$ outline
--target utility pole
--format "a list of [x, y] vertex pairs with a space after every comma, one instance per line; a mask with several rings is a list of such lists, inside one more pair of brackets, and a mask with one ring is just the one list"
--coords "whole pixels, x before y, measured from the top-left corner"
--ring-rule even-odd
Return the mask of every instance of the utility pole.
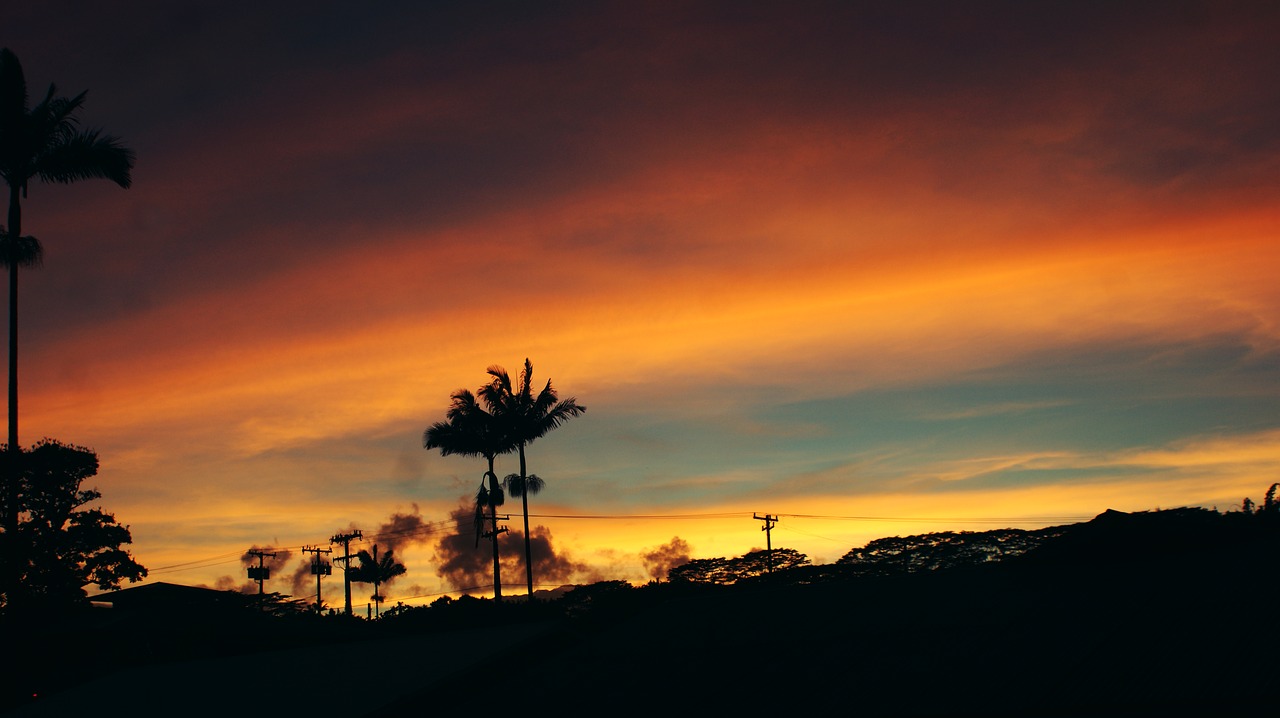
[[344, 580], [345, 604], [345, 612], [347, 616], [352, 616], [351, 582], [349, 577], [350, 561], [351, 557], [349, 551], [351, 540], [362, 539], [362, 532], [358, 529], [346, 534], [340, 533], [330, 538], [330, 544], [341, 543], [344, 549], [344, 555], [340, 557], [335, 557], [334, 561], [342, 561]]
[[491, 513], [489, 518], [493, 529], [484, 533], [483, 532], [482, 537], [490, 539], [494, 545], [495, 602], [502, 602], [499, 568], [497, 544], [499, 535], [508, 531], [508, 527], [504, 525], [499, 527], [498, 521], [502, 521], [509, 520], [510, 516], [506, 515], [499, 516], [495, 513]]
[[[502, 602], [498, 536], [508, 531], [506, 526], [499, 527], [498, 523], [499, 519], [495, 508], [503, 502], [503, 495], [496, 476], [492, 470], [492, 458], [490, 458], [490, 470], [486, 471], [481, 483], [481, 489], [477, 496], [477, 511], [480, 512], [477, 518], [477, 529], [481, 529], [483, 525], [483, 514], [479, 502], [483, 496], [489, 510], [489, 519], [492, 529], [477, 536], [477, 546], [480, 537], [489, 538], [492, 542], [494, 582], [494, 599], [496, 604]], [[509, 520], [509, 516], [505, 516], [500, 520]], [[486, 480], [488, 484], [486, 489]]]
[[316, 610], [319, 615], [322, 609], [321, 592], [321, 578], [325, 575], [331, 575], [332, 566], [330, 562], [321, 558], [321, 554], [332, 554], [332, 549], [322, 549], [317, 547], [305, 546], [301, 550], [302, 554], [310, 553], [314, 554], [311, 565], [311, 574], [316, 575], [317, 585]]
[[767, 570], [771, 573], [773, 568], [771, 538], [771, 531], [778, 519], [776, 515], [769, 515], [767, 514], [763, 516], [753, 513], [753, 519], [764, 521], [764, 525], [760, 529], [766, 533], [767, 545]]
[[262, 559], [267, 558], [275, 558], [275, 552], [268, 553], [264, 550], [254, 549], [250, 549], [247, 555], [256, 555], [257, 559], [257, 566], [252, 566], [248, 567], [248, 575], [251, 581], [257, 581], [257, 599], [260, 603], [262, 599], [262, 581], [268, 580], [271, 576], [271, 570], [262, 563]]

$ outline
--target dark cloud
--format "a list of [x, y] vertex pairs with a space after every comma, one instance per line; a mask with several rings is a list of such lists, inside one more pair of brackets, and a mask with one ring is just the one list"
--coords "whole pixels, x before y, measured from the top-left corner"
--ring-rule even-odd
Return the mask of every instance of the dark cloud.
[[431, 527], [423, 518], [420, 512], [419, 506], [415, 503], [409, 513], [394, 513], [373, 533], [364, 535], [364, 541], [377, 543], [383, 550], [392, 551], [398, 548], [426, 542], [430, 540], [429, 532]]
[[[278, 571], [283, 569], [294, 553], [288, 549], [283, 549], [271, 547], [261, 547], [254, 545], [241, 558], [241, 562], [244, 568], [262, 566], [270, 570], [273, 578]], [[260, 558], [256, 553], [265, 554]]]
[[446, 534], [437, 539], [434, 559], [437, 565], [436, 573], [457, 590], [464, 591], [476, 587], [491, 587], [493, 582], [492, 545], [485, 539], [477, 540], [474, 530], [474, 501], [464, 497], [458, 507], [450, 513], [450, 519], [456, 523], [457, 531]]
[[691, 559], [691, 548], [689, 544], [677, 536], [667, 543], [651, 550], [641, 553], [642, 564], [650, 577], [656, 580], [665, 580], [671, 568], [688, 563]]
[[[312, 571], [312, 564], [318, 557], [320, 561], [327, 563], [332, 567], [332, 553], [315, 554], [304, 552], [301, 555], [302, 560], [296, 567], [290, 578], [291, 590], [291, 595], [297, 598], [302, 598], [314, 602], [315, 598], [317, 576]], [[340, 575], [340, 569], [332, 573], [321, 577], [322, 594], [327, 581], [332, 577]]]
[[[535, 590], [539, 585], [571, 583], [590, 571], [590, 567], [576, 560], [570, 554], [557, 552], [553, 545], [551, 530], [543, 526], [536, 526], [530, 529], [530, 551], [534, 568]], [[511, 556], [519, 557], [512, 569], [516, 571], [517, 583], [523, 585], [527, 583], [524, 568], [524, 540], [523, 533], [514, 531], [504, 535], [501, 550]]]
[[[281, 572], [294, 554], [289, 550], [254, 545], [240, 557], [243, 569], [240, 576], [247, 576], [247, 569], [259, 567], [259, 557], [253, 552], [260, 552], [271, 555], [262, 557], [261, 565], [269, 570], [270, 576], [263, 584], [263, 592], [272, 592], [271, 581], [281, 579]], [[212, 588], [219, 590], [232, 590], [244, 594], [257, 594], [259, 590], [258, 581], [251, 579], [242, 580], [233, 576], [225, 575], [216, 579]]]
[[[450, 514], [458, 529], [440, 537], [435, 543], [435, 560], [437, 564], [437, 574], [456, 590], [476, 589], [473, 593], [491, 592], [493, 583], [493, 549], [489, 539], [482, 538], [477, 545], [474, 529], [474, 504], [463, 498], [461, 505]], [[590, 566], [555, 548], [551, 531], [542, 525], [531, 528], [530, 551], [533, 561], [535, 587], [594, 580], [598, 575]], [[522, 532], [509, 530], [500, 535], [498, 544], [500, 578], [505, 592], [523, 593], [527, 583], [524, 536]]]
[[[129, 192], [32, 189], [29, 223], [63, 269], [34, 286], [33, 330], [64, 332], [194, 293], [242, 286], [350, 244], [345, 227], [359, 226], [365, 239], [412, 229], [425, 237], [503, 208], [529, 208], [591, 188], [608, 187], [694, 155], [712, 164], [810, 127], [835, 145], [888, 132], [892, 161], [926, 163], [930, 181], [950, 192], [991, 199], [1053, 187], [1108, 196], [1088, 167], [1128, 184], [1161, 187], [1181, 178], [1202, 192], [1217, 180], [1254, 178], [1276, 149], [1280, 93], [1255, 79], [1280, 75], [1280, 58], [1270, 47], [1280, 11], [1264, 4], [1016, 2], [935, 3], [669, 4], [640, 10], [630, 3], [595, 3], [568, 8], [514, 7], [495, 14], [428, 7], [365, 14], [344, 6], [285, 3], [230, 14], [137, 1], [73, 12], [82, 28], [114, 28], [68, 39], [56, 2], [22, 14], [17, 48], [36, 87], [56, 79], [69, 91], [92, 88], [85, 119], [119, 133], [139, 150], [137, 181]], [[627, 247], [698, 248], [643, 216], [636, 227], [609, 231]], [[1051, 140], [1028, 139], [1021, 129], [1054, 124], [1066, 115], [1081, 125]], [[847, 167], [851, 177], [877, 168]]]

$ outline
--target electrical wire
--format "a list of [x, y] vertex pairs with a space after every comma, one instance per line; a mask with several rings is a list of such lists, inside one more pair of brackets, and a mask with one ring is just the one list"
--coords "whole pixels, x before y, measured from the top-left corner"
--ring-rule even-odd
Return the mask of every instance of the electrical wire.
[[[1040, 524], [1049, 525], [1087, 521], [1093, 516], [977, 517], [904, 517], [796, 514], [779, 513], [775, 517], [793, 519], [880, 522], [969, 524]], [[678, 514], [529, 514], [529, 518], [574, 520], [674, 520], [751, 519], [755, 515], [744, 512], [719, 512], [713, 513]], [[364, 540], [385, 540], [389, 538], [432, 535], [444, 531], [469, 528], [470, 521], [451, 519], [426, 523], [422, 526], [398, 531], [388, 531], [366, 536]], [[173, 573], [210, 567], [218, 565], [240, 562], [244, 554], [237, 552], [218, 555], [148, 570], [149, 574]], [[840, 540], [800, 531], [789, 524], [779, 522], [776, 527], [831, 541]], [[298, 551], [312, 544], [270, 548], [275, 551]]]

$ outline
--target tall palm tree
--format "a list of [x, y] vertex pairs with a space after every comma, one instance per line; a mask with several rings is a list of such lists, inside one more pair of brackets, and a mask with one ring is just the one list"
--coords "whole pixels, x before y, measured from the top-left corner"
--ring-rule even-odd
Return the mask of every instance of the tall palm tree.
[[362, 550], [356, 555], [359, 565], [352, 577], [353, 581], [374, 584], [375, 590], [373, 596], [374, 604], [379, 608], [384, 598], [380, 593], [380, 584], [389, 581], [398, 576], [405, 574], [407, 570], [405, 566], [395, 560], [392, 550], [388, 550], [380, 559], [378, 555], [378, 546], [374, 544], [372, 554], [368, 551]]
[[574, 398], [560, 400], [550, 381], [535, 395], [533, 391], [533, 366], [527, 357], [517, 386], [513, 384], [507, 370], [497, 365], [489, 367], [490, 383], [479, 390], [480, 397], [488, 409], [501, 423], [505, 434], [518, 452], [520, 467], [518, 476], [524, 523], [525, 562], [528, 594], [533, 595], [533, 574], [528, 515], [528, 495], [533, 492], [531, 478], [527, 473], [525, 449], [527, 445], [558, 427], [566, 421], [585, 412], [586, 407], [578, 404]]
[[[86, 91], [70, 98], [56, 96], [56, 85], [50, 84], [44, 99], [29, 108], [26, 80], [20, 62], [11, 50], [0, 48], [0, 173], [9, 189], [8, 222], [9, 237], [22, 237], [21, 199], [26, 197], [31, 179], [38, 178], [43, 182], [71, 183], [83, 179], [106, 178], [125, 188], [129, 188], [135, 156], [119, 139], [96, 130], [82, 130], [76, 115], [85, 102]], [[9, 275], [9, 414], [8, 449], [18, 452], [17, 339], [17, 307], [18, 269], [22, 265], [17, 243], [10, 242], [7, 264]]]
[[494, 471], [494, 462], [497, 455], [509, 452], [513, 447], [496, 418], [478, 403], [474, 394], [467, 389], [460, 389], [451, 394], [451, 405], [446, 414], [446, 421], [433, 423], [424, 433], [423, 444], [426, 449], [439, 449], [442, 455], [480, 456], [486, 459], [488, 466], [476, 498], [476, 541], [483, 535], [484, 513], [488, 509], [492, 529], [489, 535], [492, 541], [495, 601], [501, 601], [501, 585], [496, 508], [504, 503], [504, 496]]
[[[81, 130], [76, 114], [84, 104], [86, 92], [70, 98], [56, 96], [56, 88], [52, 83], [43, 99], [33, 107], [29, 107], [26, 79], [20, 63], [13, 51], [3, 47], [0, 51], [0, 174], [9, 189], [5, 259], [9, 277], [8, 433], [3, 472], [0, 476], [5, 485], [7, 509], [0, 520], [9, 536], [15, 535], [18, 526], [17, 497], [22, 454], [18, 436], [18, 311], [18, 275], [20, 267], [29, 266], [40, 258], [39, 245], [22, 234], [21, 200], [26, 197], [31, 179], [37, 178], [45, 182], [70, 183], [83, 179], [106, 178], [125, 188], [130, 187], [134, 153], [114, 137], [96, 130]], [[9, 569], [0, 579], [7, 589], [16, 575]]]

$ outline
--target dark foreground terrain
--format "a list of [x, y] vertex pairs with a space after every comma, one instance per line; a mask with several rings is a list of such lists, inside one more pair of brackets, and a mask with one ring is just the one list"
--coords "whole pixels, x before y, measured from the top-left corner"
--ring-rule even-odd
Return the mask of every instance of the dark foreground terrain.
[[[1275, 525], [1243, 515], [1186, 511], [1101, 515], [1024, 555], [1001, 562], [895, 575], [855, 576], [838, 565], [790, 571], [729, 587], [663, 584], [632, 588], [612, 582], [576, 589], [559, 600], [526, 605], [470, 599], [410, 611], [375, 622], [309, 616], [275, 617], [190, 609], [95, 617], [72, 631], [25, 630], [12, 635], [32, 659], [9, 673], [9, 705], [17, 715], [136, 715], [212, 715], [233, 711], [379, 715], [529, 711], [573, 715], [708, 714], [778, 711], [808, 715], [911, 716], [1087, 716], [1276, 715], [1280, 704], [1278, 536]], [[43, 693], [34, 702], [19, 694], [34, 686]]]

